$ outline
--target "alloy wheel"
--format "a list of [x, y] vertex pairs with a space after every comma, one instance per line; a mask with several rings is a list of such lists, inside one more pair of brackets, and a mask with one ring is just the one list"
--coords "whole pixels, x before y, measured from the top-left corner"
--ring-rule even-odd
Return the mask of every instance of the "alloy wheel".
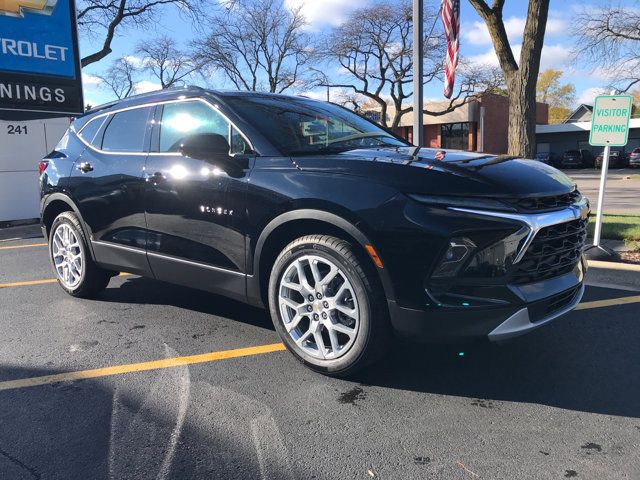
[[340, 357], [346, 353], [355, 341], [359, 327], [360, 314], [355, 290], [345, 274], [336, 264], [326, 258], [314, 255], [304, 255], [294, 260], [287, 268], [280, 281], [278, 298], [280, 312], [285, 328], [298, 347], [312, 357], [329, 360]]
[[75, 288], [81, 281], [83, 269], [83, 261], [81, 245], [76, 234], [70, 226], [66, 223], [61, 223], [55, 230], [52, 237], [52, 243], [51, 252], [56, 273], [61, 282], [68, 288]]

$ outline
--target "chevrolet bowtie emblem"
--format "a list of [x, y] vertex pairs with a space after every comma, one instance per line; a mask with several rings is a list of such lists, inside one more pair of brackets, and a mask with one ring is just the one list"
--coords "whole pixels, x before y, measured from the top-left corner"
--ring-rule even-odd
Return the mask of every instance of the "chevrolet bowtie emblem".
[[50, 16], [56, 6], [57, 0], [0, 0], [0, 15], [4, 15], [16, 17], [24, 17], [24, 11]]

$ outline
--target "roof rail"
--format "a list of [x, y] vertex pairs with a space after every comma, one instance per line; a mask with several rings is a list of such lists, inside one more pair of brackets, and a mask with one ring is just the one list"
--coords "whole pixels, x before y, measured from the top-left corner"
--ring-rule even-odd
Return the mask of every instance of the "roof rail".
[[204, 92], [205, 88], [194, 85], [184, 85], [182, 86], [173, 86], [168, 88], [156, 90], [149, 92], [134, 95], [102, 104], [91, 108], [85, 112], [85, 115], [97, 112], [111, 107], [119, 103], [131, 100], [142, 99], [159, 94], [163, 92], [176, 91], [176, 90], [193, 91]]

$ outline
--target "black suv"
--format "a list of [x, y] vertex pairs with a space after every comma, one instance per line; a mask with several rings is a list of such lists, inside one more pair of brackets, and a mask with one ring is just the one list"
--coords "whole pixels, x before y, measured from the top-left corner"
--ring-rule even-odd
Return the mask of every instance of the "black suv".
[[415, 339], [480, 338], [502, 340], [528, 332], [572, 310], [582, 297], [585, 265], [581, 259], [589, 205], [566, 175], [540, 162], [500, 156], [416, 148], [376, 124], [336, 105], [298, 97], [256, 93], [214, 92], [192, 87], [147, 94], [97, 108], [75, 120], [57, 148], [41, 162], [42, 228], [49, 241], [51, 260], [61, 287], [73, 296], [86, 297], [100, 292], [117, 272], [124, 271], [209, 291], [269, 309], [276, 329], [291, 352], [312, 368], [333, 375], [346, 375], [381, 356], [395, 334]]
[[565, 151], [562, 158], [559, 163], [559, 167], [564, 168], [593, 168], [595, 164], [595, 158], [589, 150], [584, 149], [582, 150], [571, 150]]

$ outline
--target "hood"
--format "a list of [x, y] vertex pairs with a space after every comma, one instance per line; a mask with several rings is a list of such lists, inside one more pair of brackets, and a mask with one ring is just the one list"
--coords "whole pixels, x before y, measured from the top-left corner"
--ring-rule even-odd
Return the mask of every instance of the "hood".
[[575, 187], [575, 182], [558, 170], [539, 161], [453, 150], [409, 147], [352, 150], [338, 154], [311, 156], [298, 156], [291, 158], [301, 170], [360, 176], [393, 186], [404, 193], [493, 197], [526, 197], [560, 195], [572, 191]]

